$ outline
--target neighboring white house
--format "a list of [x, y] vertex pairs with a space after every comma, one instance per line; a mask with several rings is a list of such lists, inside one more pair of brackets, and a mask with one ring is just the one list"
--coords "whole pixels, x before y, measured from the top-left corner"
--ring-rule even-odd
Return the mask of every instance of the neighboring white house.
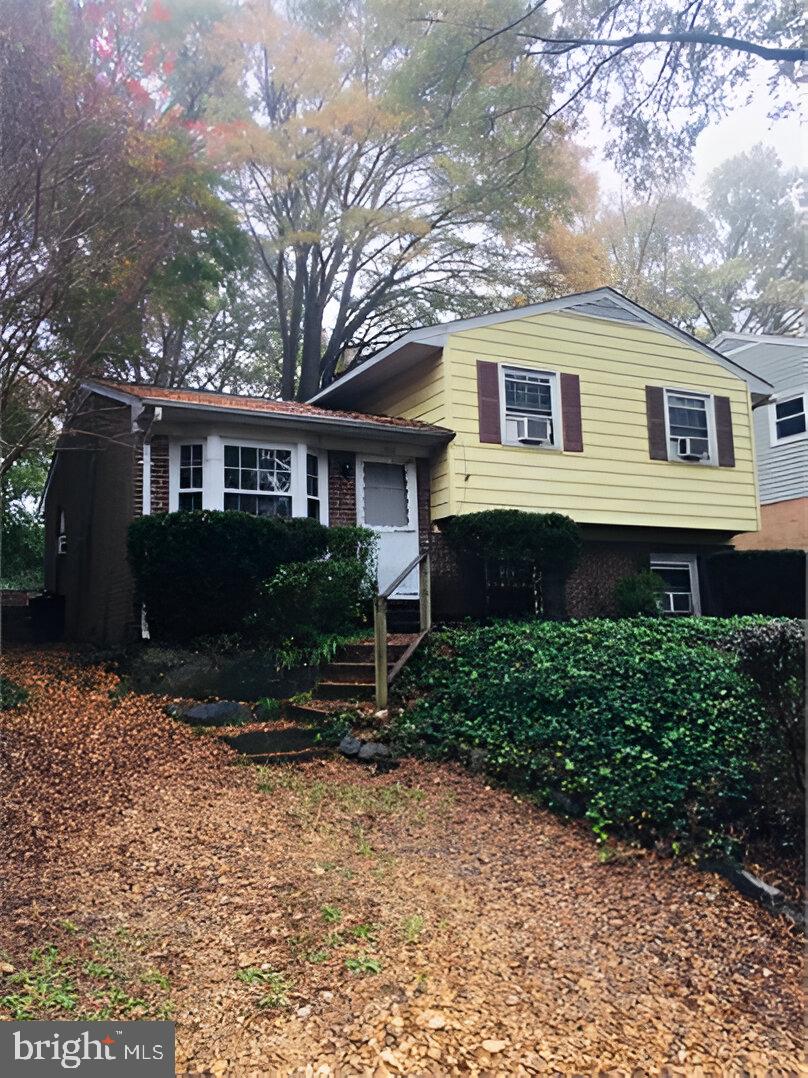
[[735, 547], [746, 549], [808, 549], [808, 339], [744, 333], [722, 333], [710, 344], [714, 349], [738, 361], [743, 367], [775, 386], [769, 403], [754, 409], [754, 420], [761, 518], [760, 532], [739, 535], [734, 542]]

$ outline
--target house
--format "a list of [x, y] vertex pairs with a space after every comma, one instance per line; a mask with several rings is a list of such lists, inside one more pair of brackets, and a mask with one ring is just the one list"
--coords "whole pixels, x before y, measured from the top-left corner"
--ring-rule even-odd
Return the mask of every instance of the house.
[[[505, 312], [413, 330], [303, 404], [95, 380], [85, 383], [57, 448], [46, 492], [46, 587], [65, 598], [67, 638], [117, 642], [133, 630], [133, 597], [125, 556], [126, 528], [134, 515], [204, 507], [285, 516], [314, 516], [329, 524], [359, 522], [378, 532], [380, 587], [386, 587], [427, 546], [431, 552], [433, 605], [438, 618], [476, 612], [482, 585], [444, 540], [440, 523], [455, 514], [497, 507], [566, 513], [580, 524], [584, 539], [583, 559], [567, 583], [565, 602], [569, 616], [612, 614], [616, 582], [649, 565], [666, 579], [665, 606], [672, 613], [698, 613], [710, 605], [700, 586], [699, 560], [739, 534], [759, 529], [751, 412], [772, 391], [768, 381], [606, 288]], [[413, 570], [393, 595], [403, 601], [418, 599], [419, 577]]]
[[774, 387], [769, 402], [754, 412], [754, 430], [761, 509], [760, 531], [738, 535], [733, 543], [739, 549], [796, 549], [808, 551], [808, 353], [808, 339], [744, 333], [722, 333], [712, 343], [712, 347], [728, 358], [735, 359], [750, 371], [770, 382]]

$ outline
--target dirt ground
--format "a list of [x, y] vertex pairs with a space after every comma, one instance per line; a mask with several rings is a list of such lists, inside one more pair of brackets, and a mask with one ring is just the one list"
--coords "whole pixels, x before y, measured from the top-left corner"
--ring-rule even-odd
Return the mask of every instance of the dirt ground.
[[265, 770], [243, 765], [233, 751], [165, 716], [162, 698], [120, 694], [114, 674], [75, 664], [64, 652], [7, 652], [4, 671], [32, 691], [28, 704], [1, 714], [3, 882], [0, 897], [0, 994], [6, 1019], [26, 1008], [31, 1016], [173, 1017], [177, 1024], [178, 1073], [199, 1075], [700, 1074], [764, 1075], [805, 1073], [802, 1045], [801, 945], [782, 920], [772, 918], [714, 877], [650, 856], [623, 856], [604, 864], [586, 829], [543, 812], [454, 768], [409, 761], [383, 777], [336, 758]]

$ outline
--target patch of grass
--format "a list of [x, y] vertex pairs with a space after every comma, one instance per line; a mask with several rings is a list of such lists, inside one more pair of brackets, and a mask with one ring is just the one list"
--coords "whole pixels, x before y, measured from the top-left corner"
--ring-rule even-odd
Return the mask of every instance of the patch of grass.
[[248, 985], [258, 985], [267, 990], [258, 1001], [258, 1005], [263, 1008], [281, 1008], [288, 1005], [288, 994], [292, 986], [283, 973], [269, 970], [262, 970], [256, 967], [250, 967], [237, 971], [236, 978]]
[[362, 954], [345, 960], [345, 966], [350, 972], [360, 974], [377, 974], [381, 972], [381, 964], [379, 960], [365, 954]]
[[325, 923], [330, 924], [338, 923], [342, 918], [342, 912], [338, 907], [327, 904], [321, 908], [322, 917]]
[[57, 926], [66, 932], [74, 935], [79, 932], [79, 927], [71, 919], [64, 919], [56, 922]]
[[258, 790], [270, 794], [283, 790], [291, 792], [298, 800], [298, 815], [304, 825], [319, 822], [330, 813], [358, 816], [389, 816], [420, 809], [425, 796], [423, 791], [416, 787], [408, 787], [398, 782], [387, 785], [372, 786], [355, 783], [335, 783], [322, 780], [311, 780], [304, 778], [295, 768], [258, 767]]
[[306, 961], [312, 964], [322, 964], [328, 961], [331, 956], [330, 951], [324, 948], [309, 951], [306, 955]]
[[58, 949], [53, 943], [31, 950], [29, 968], [5, 975], [3, 982], [13, 990], [0, 996], [0, 1007], [10, 1013], [12, 1020], [25, 1021], [47, 1016], [52, 1017], [61, 1013], [75, 1011], [78, 999], [78, 993], [73, 971], [73, 960], [60, 954]]
[[416, 943], [419, 939], [425, 928], [425, 918], [420, 914], [412, 914], [404, 919], [402, 923], [402, 935], [405, 943], [412, 944]]

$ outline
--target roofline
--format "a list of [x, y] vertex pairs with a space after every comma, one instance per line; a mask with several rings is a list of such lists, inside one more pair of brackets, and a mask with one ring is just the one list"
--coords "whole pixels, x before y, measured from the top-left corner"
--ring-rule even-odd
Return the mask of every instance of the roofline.
[[743, 348], [759, 343], [781, 345], [791, 345], [808, 349], [808, 336], [802, 337], [792, 337], [772, 334], [740, 333], [722, 331], [709, 344], [713, 347], [725, 340], [736, 340], [744, 342]]
[[135, 394], [112, 388], [100, 383], [84, 382], [82, 388], [110, 396], [125, 403], [133, 401], [171, 408], [269, 420], [335, 428], [339, 430], [360, 430], [378, 434], [384, 432], [398, 433], [408, 438], [427, 441], [450, 441], [455, 433], [447, 428], [433, 426], [408, 426], [401, 423], [387, 423], [370, 419], [358, 420], [336, 416], [315, 416], [285, 412], [261, 411], [255, 409], [190, 402], [161, 397], [142, 398]]
[[[608, 298], [629, 312], [641, 315], [642, 320], [698, 349], [725, 367], [735, 368], [734, 373], [753, 388], [750, 380], [760, 384], [754, 391], [766, 396], [773, 387], [768, 381], [748, 370], [702, 341], [654, 314], [609, 286], [571, 294], [551, 300], [467, 319], [461, 319], [412, 330], [363, 363], [349, 371], [310, 398], [308, 403], [319, 403], [358, 377], [377, 367], [383, 361], [409, 344], [433, 344], [435, 348], [442, 347], [449, 335], [470, 328], [489, 326], [521, 318], [568, 308], [584, 298], [595, 299]], [[582, 317], [599, 317], [595, 314], [586, 314]]]

